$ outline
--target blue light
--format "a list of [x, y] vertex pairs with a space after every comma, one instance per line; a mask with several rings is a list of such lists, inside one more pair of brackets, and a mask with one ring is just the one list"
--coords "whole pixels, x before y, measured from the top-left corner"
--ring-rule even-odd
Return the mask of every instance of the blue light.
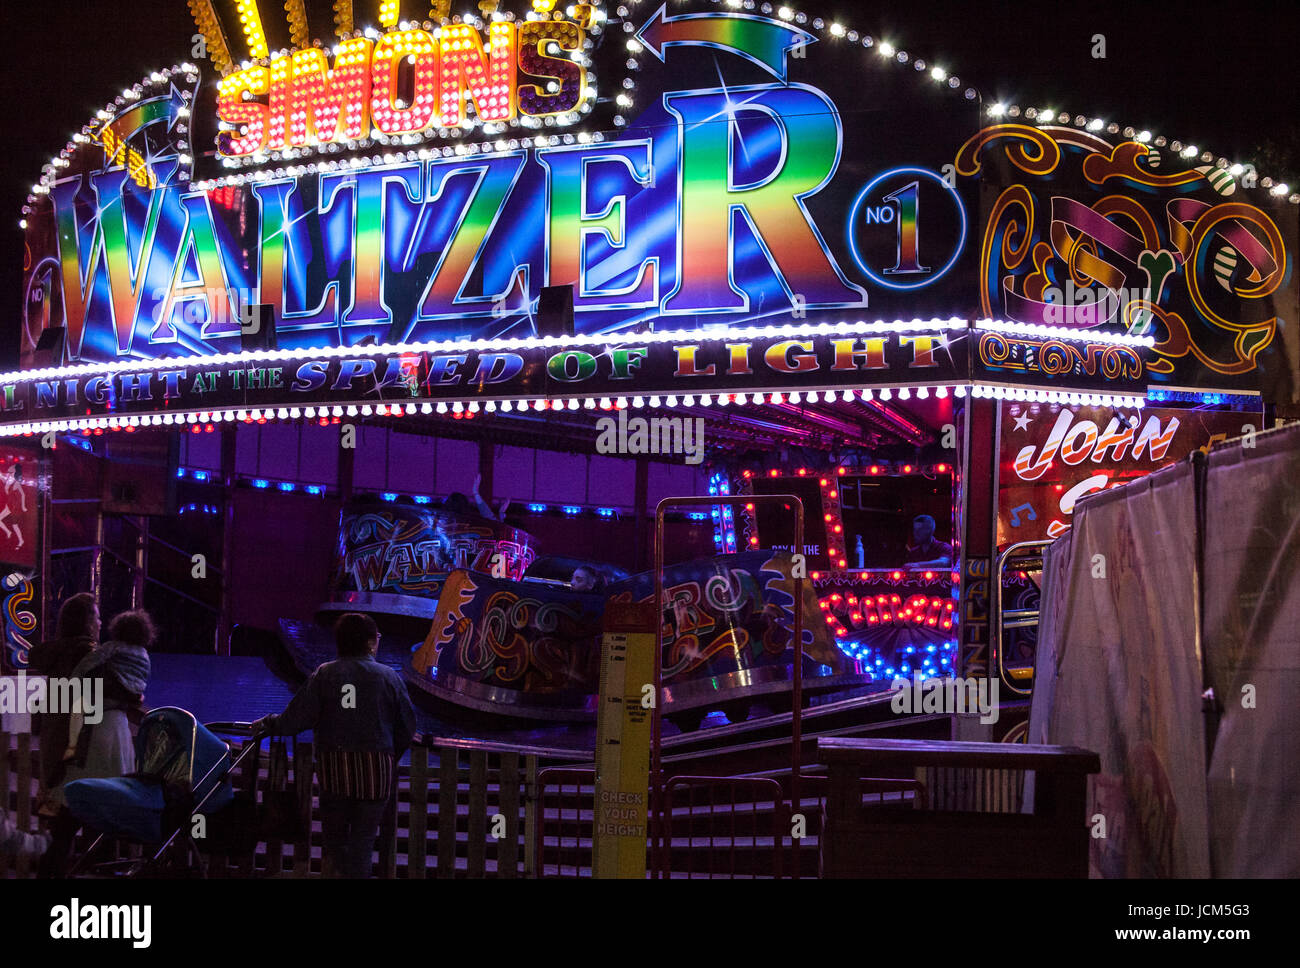
[[384, 492], [381, 496], [384, 501], [389, 502], [395, 502], [398, 498], [398, 494], [394, 492]]
[[199, 471], [197, 470], [192, 472], [194, 479], [200, 482], [205, 482], [209, 480], [209, 473], [205, 471]]
[[264, 489], [269, 487], [269, 481], [265, 479], [254, 479], [252, 482], [252, 486], [259, 489]]
[[295, 484], [288, 482], [281, 482], [278, 486], [279, 490], [286, 493], [293, 492], [296, 486]]
[[320, 485], [308, 485], [306, 488], [307, 493], [313, 495], [321, 495], [325, 493], [325, 488]]
[[176, 474], [177, 478], [183, 479], [186, 474], [186, 470], [183, 468], [178, 468], [177, 472]]
[[701, 512], [693, 512], [689, 514], [690, 520], [697, 521], [704, 521], [708, 520], [708, 514]]
[[566, 514], [571, 516], [580, 514], [582, 510], [581, 507], [575, 506], [564, 506], [562, 511]]
[[544, 513], [547, 509], [547, 505], [534, 503], [528, 505], [529, 511], [535, 513]]
[[715, 544], [722, 544], [723, 540], [722, 536], [715, 534], [714, 539]]
[[597, 512], [601, 517], [610, 518], [614, 516], [615, 512], [613, 508], [599, 508]]
[[431, 503], [432, 498], [428, 496], [415, 496], [414, 499], [415, 503], [419, 505], [427, 505]]

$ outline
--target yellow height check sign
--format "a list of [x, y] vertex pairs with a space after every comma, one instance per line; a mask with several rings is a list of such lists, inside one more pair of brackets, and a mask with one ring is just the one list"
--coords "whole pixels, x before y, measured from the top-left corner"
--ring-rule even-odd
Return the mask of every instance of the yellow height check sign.
[[649, 776], [652, 710], [643, 703], [647, 686], [653, 687], [656, 638], [655, 611], [652, 604], [610, 602], [607, 607], [604, 624], [597, 731], [593, 869], [595, 878], [645, 878], [647, 867], [647, 841], [649, 830]]

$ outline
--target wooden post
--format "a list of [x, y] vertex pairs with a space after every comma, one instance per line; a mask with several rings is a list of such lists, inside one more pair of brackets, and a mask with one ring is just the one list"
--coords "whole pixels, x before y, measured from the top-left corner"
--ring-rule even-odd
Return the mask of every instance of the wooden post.
[[453, 878], [455, 871], [459, 750], [453, 747], [439, 747], [438, 833], [438, 877]]
[[[250, 792], [256, 799], [257, 782], [261, 767], [261, 753], [259, 749], [245, 761], [242, 771], [236, 779], [236, 788]], [[244, 856], [237, 858], [238, 862], [237, 876], [241, 878], [251, 878], [254, 871], [254, 860], [257, 846], [255, 842]], [[246, 743], [255, 743], [260, 748], [260, 738], [250, 738]]]
[[410, 801], [407, 879], [424, 879], [426, 875], [428, 805], [430, 779], [428, 749], [422, 745], [411, 748]]
[[310, 742], [294, 741], [294, 783], [302, 831], [298, 841], [294, 845], [294, 877], [311, 877], [312, 807], [313, 747]]
[[520, 808], [519, 801], [519, 754], [515, 752], [503, 752], [500, 756], [501, 763], [498, 780], [499, 788], [499, 808], [505, 819], [505, 835], [497, 844], [497, 876], [504, 878], [516, 878], [518, 873], [519, 823]]
[[486, 866], [488, 753], [479, 749], [472, 749], [470, 753], [470, 770], [467, 830], [468, 834], [467, 864], [469, 878], [479, 878], [485, 876]]
[[528, 755], [525, 759], [524, 822], [524, 875], [528, 878], [541, 876], [536, 868], [537, 832], [537, 819], [541, 792], [538, 787], [538, 764], [536, 755]]
[[[277, 737], [271, 741], [267, 781], [263, 799], [264, 804], [286, 790], [288, 764], [286, 744], [283, 738]], [[283, 870], [283, 841], [268, 841], [266, 859], [268, 876], [278, 876]]]

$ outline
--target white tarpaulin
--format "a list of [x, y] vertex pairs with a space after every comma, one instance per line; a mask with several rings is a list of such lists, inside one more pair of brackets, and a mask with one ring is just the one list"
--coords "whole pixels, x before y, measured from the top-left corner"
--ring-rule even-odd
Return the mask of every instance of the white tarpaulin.
[[1239, 444], [1211, 452], [1205, 497], [1205, 613], [1204, 630], [1210, 681], [1223, 710], [1212, 752], [1208, 779], [1212, 860], [1214, 876], [1295, 876], [1300, 873], [1300, 426], [1256, 437], [1253, 448]]
[[1050, 553], [1046, 624], [1040, 631], [1030, 732], [1031, 741], [1082, 747], [1100, 753], [1102, 773], [1090, 779], [1088, 816], [1095, 829], [1089, 866], [1094, 877], [1204, 877], [1210, 874], [1201, 693], [1202, 670], [1196, 653], [1193, 598], [1195, 559], [1195, 477], [1191, 463], [1182, 463], [1136, 482], [1086, 498], [1077, 508], [1068, 549]]

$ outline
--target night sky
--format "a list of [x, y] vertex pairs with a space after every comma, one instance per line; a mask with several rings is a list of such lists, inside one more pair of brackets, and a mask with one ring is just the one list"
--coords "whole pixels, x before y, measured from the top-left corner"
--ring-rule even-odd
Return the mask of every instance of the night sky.
[[[844, 23], [953, 72], [982, 91], [984, 100], [1052, 107], [1143, 128], [1236, 159], [1255, 162], [1261, 174], [1300, 184], [1300, 5], [1242, 0], [1226, 3], [1089, 0], [1070, 5], [1056, 0], [968, 3], [945, 0], [912, 0], [894, 5], [807, 0], [807, 13], [837, 14]], [[5, 161], [0, 171], [0, 299], [13, 315], [18, 311], [21, 256], [20, 209], [42, 166], [100, 106], [150, 71], [188, 58], [195, 29], [184, 0], [2, 0], [0, 12], [11, 51], [5, 59], [5, 102], [15, 114], [6, 125]], [[1091, 57], [1093, 35], [1106, 35], [1107, 59]], [[283, 10], [282, 0], [262, 0], [266, 14]]]

